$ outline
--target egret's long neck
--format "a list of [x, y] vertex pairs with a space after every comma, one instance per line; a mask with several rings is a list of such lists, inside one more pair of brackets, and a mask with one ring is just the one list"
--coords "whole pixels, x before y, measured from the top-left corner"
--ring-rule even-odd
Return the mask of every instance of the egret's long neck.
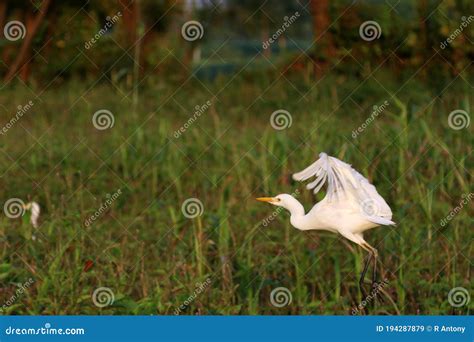
[[303, 206], [297, 199], [293, 198], [286, 206], [286, 208], [290, 213], [292, 217], [297, 217], [304, 216], [305, 214], [305, 210]]
[[307, 221], [304, 208], [302, 204], [297, 200], [294, 197], [288, 204], [287, 202], [286, 208], [290, 213], [290, 222], [294, 227], [298, 229], [303, 230], [307, 229]]

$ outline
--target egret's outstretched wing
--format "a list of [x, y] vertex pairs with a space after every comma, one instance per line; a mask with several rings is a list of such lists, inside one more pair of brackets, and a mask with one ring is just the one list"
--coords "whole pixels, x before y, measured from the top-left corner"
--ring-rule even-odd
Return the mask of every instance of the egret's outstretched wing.
[[[348, 164], [336, 158], [328, 156], [326, 153], [320, 153], [319, 159], [302, 171], [294, 174], [293, 179], [300, 181], [304, 181], [315, 176], [315, 180], [306, 185], [307, 189], [313, 189], [316, 194], [322, 188], [324, 184], [327, 184], [327, 190], [326, 197], [329, 202], [336, 201], [350, 197], [354, 198], [362, 207], [368, 216], [374, 216], [391, 219], [392, 213], [390, 208], [382, 197], [378, 193], [375, 187], [368, 180], [355, 170]], [[363, 208], [367, 206], [367, 211]]]

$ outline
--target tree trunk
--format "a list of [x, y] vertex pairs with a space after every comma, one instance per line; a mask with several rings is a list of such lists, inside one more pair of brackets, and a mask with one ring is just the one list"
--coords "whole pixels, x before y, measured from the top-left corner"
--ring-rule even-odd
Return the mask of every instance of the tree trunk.
[[[182, 59], [182, 62], [185, 67], [185, 69], [189, 70], [189, 73], [192, 73], [192, 64], [193, 56], [196, 45], [199, 42], [193, 41], [188, 41], [184, 39], [180, 40], [184, 43], [184, 51]], [[185, 18], [186, 22], [190, 20], [192, 20], [194, 11], [194, 2], [190, 2], [188, 7], [184, 6], [183, 11], [184, 11], [183, 16]]]
[[136, 43], [138, 31], [138, 6], [135, 1], [123, 0], [119, 0], [120, 5], [123, 11], [123, 23], [124, 25], [127, 48], [132, 47]]
[[[5, 25], [6, 13], [7, 5], [6, 1], [0, 1], [0, 28], [3, 28]], [[3, 38], [3, 30], [4, 29], [0, 30], [0, 38]]]
[[22, 67], [29, 62], [28, 58], [31, 53], [31, 46], [34, 38], [40, 26], [43, 22], [45, 18], [48, 8], [52, 0], [43, 0], [40, 7], [39, 12], [31, 22], [31, 24], [28, 24], [26, 35], [16, 59], [10, 67], [5, 77], [4, 78], [4, 82], [7, 83], [11, 81]]
[[[418, 13], [419, 35], [419, 41], [417, 47], [414, 51], [416, 55], [411, 57], [416, 61], [417, 68], [423, 64], [428, 56], [425, 56], [427, 51], [431, 51], [431, 48], [428, 47], [428, 35], [426, 22], [428, 13], [428, 4], [427, 0], [419, 0], [418, 5]], [[419, 73], [420, 77], [425, 78], [427, 77], [427, 73], [426, 68], [422, 68]]]
[[[323, 60], [323, 64], [327, 64], [328, 60], [333, 58], [336, 54], [332, 37], [329, 31], [330, 24], [329, 5], [328, 0], [311, 0], [311, 8], [314, 40], [316, 43], [316, 55], [318, 63], [321, 58]], [[320, 76], [322, 68], [316, 66], [316, 75]]]
[[[0, 4], [0, 39], [3, 39], [4, 34], [3, 33], [3, 29], [2, 29], [5, 25], [5, 24], [7, 5], [6, 1], [1, 1]], [[1, 63], [6, 66], [9, 64], [9, 60], [8, 56], [10, 55], [11, 50], [11, 46], [5, 46], [0, 57], [1, 59]], [[1, 67], [0, 70], [3, 74], [3, 67]]]

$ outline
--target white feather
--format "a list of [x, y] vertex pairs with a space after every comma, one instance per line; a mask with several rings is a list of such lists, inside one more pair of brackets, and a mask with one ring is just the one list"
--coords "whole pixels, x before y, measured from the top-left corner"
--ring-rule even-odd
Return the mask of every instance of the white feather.
[[332, 202], [336, 202], [346, 200], [354, 200], [362, 207], [369, 204], [373, 207], [373, 212], [366, 213], [367, 217], [377, 218], [378, 217], [390, 220], [392, 217], [392, 212], [390, 208], [383, 198], [379, 195], [375, 187], [368, 180], [355, 170], [348, 164], [336, 158], [328, 156], [326, 153], [320, 153], [319, 159], [303, 170], [293, 175], [293, 179], [300, 181], [305, 181], [315, 176], [315, 180], [306, 185], [308, 189], [314, 189], [314, 193], [318, 193], [325, 183], [327, 187], [326, 195], [323, 201]]

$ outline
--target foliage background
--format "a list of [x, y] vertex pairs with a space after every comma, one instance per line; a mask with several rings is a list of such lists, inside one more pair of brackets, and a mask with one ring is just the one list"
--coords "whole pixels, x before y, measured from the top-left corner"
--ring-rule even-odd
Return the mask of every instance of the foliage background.
[[[210, 279], [210, 286], [187, 305], [181, 314], [351, 314], [363, 298], [356, 284], [365, 253], [338, 236], [319, 232], [299, 232], [290, 226], [287, 212], [281, 212], [266, 226], [262, 225], [275, 209], [256, 203], [253, 197], [298, 191], [307, 210], [317, 199], [290, 178], [291, 174], [310, 164], [321, 150], [345, 160], [368, 177], [392, 207], [398, 227], [374, 229], [366, 236], [381, 254], [380, 277], [389, 284], [360, 314], [471, 314], [472, 302], [457, 308], [449, 304], [448, 293], [457, 286], [472, 290], [472, 203], [464, 207], [446, 226], [440, 222], [472, 192], [472, 125], [456, 131], [448, 125], [448, 116], [454, 109], [472, 113], [473, 93], [473, 24], [468, 27], [443, 49], [439, 46], [474, 12], [473, 1], [223, 1], [219, 2], [161, 1], [3, 1], [0, 8], [0, 26], [14, 19], [25, 23], [28, 37], [38, 19], [38, 26], [30, 45], [0, 37], [1, 61], [0, 119], [3, 127], [14, 117], [18, 107], [33, 100], [35, 106], [1, 137], [0, 190], [2, 203], [11, 198], [38, 202], [42, 209], [39, 228], [31, 227], [27, 213], [19, 220], [0, 215], [0, 306], [9, 301], [21, 285], [33, 277], [34, 283], [11, 303], [3, 307], [2, 314], [173, 314], [196, 290], [198, 284]], [[192, 43], [182, 38], [181, 26], [191, 19], [203, 24], [203, 38]], [[92, 125], [92, 115], [102, 108], [114, 113], [114, 126], [101, 132]], [[292, 126], [279, 132], [270, 125], [270, 115], [279, 108], [291, 112]], [[204, 214], [192, 220], [183, 216], [181, 204], [193, 196], [203, 202]], [[381, 38], [369, 42], [360, 38], [359, 27], [366, 20], [374, 20], [381, 26]], [[302, 15], [268, 50], [261, 46], [296, 10]], [[280, 309], [270, 304], [271, 290], [281, 286], [289, 288], [293, 301]], [[109, 287], [115, 296], [112, 304], [99, 309], [91, 298], [98, 287]], [[197, 106], [208, 101], [213, 104], [178, 139], [173, 134], [191, 118]], [[84, 223], [119, 188], [123, 194], [88, 228]], [[121, 19], [88, 50], [84, 45], [120, 10]], [[355, 140], [351, 134], [386, 100], [390, 104]]]

